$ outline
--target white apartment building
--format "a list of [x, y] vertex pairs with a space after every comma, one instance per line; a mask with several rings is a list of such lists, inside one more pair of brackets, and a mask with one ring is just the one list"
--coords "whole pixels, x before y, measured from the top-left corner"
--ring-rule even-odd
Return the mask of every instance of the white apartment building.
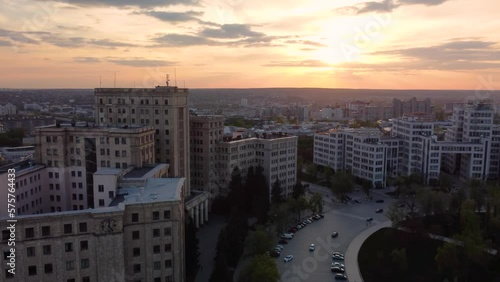
[[[10, 236], [7, 220], [1, 220], [0, 225], [2, 235], [0, 248], [2, 252], [0, 277], [0, 281], [92, 282], [134, 282], [138, 281], [151, 282], [162, 282], [185, 281], [184, 259], [184, 201], [185, 187], [183, 178], [149, 178], [122, 188], [114, 187], [119, 192], [109, 207], [33, 215], [18, 216], [16, 227], [16, 272], [15, 277], [6, 271], [10, 247], [5, 242]], [[127, 186], [119, 181], [119, 186]]]
[[500, 148], [500, 125], [493, 125], [493, 107], [487, 102], [465, 104], [455, 108], [452, 120], [454, 125], [446, 133], [444, 141], [439, 141], [434, 134], [434, 122], [426, 115], [416, 114], [394, 119], [391, 137], [386, 137], [377, 129], [352, 129], [332, 130], [327, 133], [316, 134], [314, 142], [314, 163], [330, 167], [336, 170], [349, 170], [355, 176], [372, 181], [375, 186], [378, 182], [385, 186], [386, 176], [420, 174], [427, 183], [432, 179], [438, 179], [441, 169], [445, 169], [450, 173], [464, 179], [477, 179], [484, 180], [497, 178], [499, 174]]
[[0, 115], [16, 115], [17, 111], [17, 107], [14, 105], [10, 103], [8, 103], [4, 105], [0, 105]]

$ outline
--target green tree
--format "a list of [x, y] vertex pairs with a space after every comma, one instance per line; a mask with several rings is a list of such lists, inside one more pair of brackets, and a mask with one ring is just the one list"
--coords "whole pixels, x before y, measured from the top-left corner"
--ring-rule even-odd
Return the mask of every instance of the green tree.
[[300, 197], [305, 195], [305, 188], [300, 181], [297, 181], [293, 188], [292, 196], [294, 199], [298, 199]]
[[340, 201], [345, 202], [347, 194], [351, 193], [353, 190], [353, 184], [351, 175], [345, 172], [337, 172], [332, 178], [331, 189], [333, 193]]
[[309, 201], [309, 206], [312, 212], [315, 213], [322, 213], [323, 211], [323, 198], [321, 193], [317, 193], [317, 192], [313, 194]]
[[313, 163], [311, 163], [306, 166], [306, 172], [310, 175], [314, 182], [315, 180], [316, 182], [318, 170], [316, 165]]
[[186, 275], [187, 281], [194, 281], [199, 268], [199, 241], [197, 237], [197, 229], [191, 217], [189, 217], [185, 224], [185, 242], [189, 242], [189, 244], [185, 244], [185, 252], [186, 260], [185, 258], [186, 268]]
[[215, 263], [213, 271], [210, 278], [209, 282], [231, 282], [233, 281], [231, 273], [230, 274], [226, 256], [226, 250], [227, 246], [226, 239], [227, 237], [225, 229], [222, 229], [219, 235], [216, 248], [217, 252], [216, 251]]
[[277, 282], [280, 278], [276, 262], [274, 259], [266, 255], [257, 255], [245, 266], [241, 273], [238, 282]]
[[394, 202], [389, 208], [387, 212], [386, 213], [387, 219], [391, 220], [393, 228], [398, 228], [403, 220], [405, 220], [406, 214], [405, 209], [398, 206], [400, 205], [396, 202]]
[[262, 166], [258, 165], [255, 169], [254, 191], [253, 195], [254, 199], [252, 203], [253, 208], [252, 209], [255, 215], [260, 223], [264, 223], [267, 221], [270, 208], [270, 193], [268, 184], [266, 179], [263, 173], [264, 170]]
[[282, 203], [283, 202], [282, 193], [281, 183], [279, 179], [277, 178], [275, 182], [273, 183], [271, 191], [271, 203], [275, 205], [278, 205]]
[[273, 205], [271, 211], [273, 224], [274, 224], [277, 235], [281, 234], [285, 229], [292, 221], [292, 213], [290, 212], [292, 208], [290, 207], [288, 203], [283, 203], [285, 204], [277, 205]]
[[272, 235], [267, 232], [262, 226], [258, 226], [255, 231], [251, 231], [247, 237], [245, 241], [245, 255], [250, 256], [260, 255], [264, 254], [272, 248], [274, 244]]
[[231, 176], [231, 180], [228, 187], [229, 191], [228, 197], [230, 204], [232, 208], [236, 208], [242, 213], [246, 214], [246, 203], [247, 201], [244, 187], [242, 181], [241, 172], [237, 166], [233, 170]]
[[363, 179], [362, 183], [362, 187], [363, 191], [367, 196], [368, 197], [370, 197], [370, 192], [373, 187], [372, 182], [368, 180], [364, 179]]
[[452, 281], [456, 278], [458, 274], [459, 264], [457, 247], [454, 245], [449, 243], [445, 243], [440, 247], [438, 249], [435, 257], [435, 261], [439, 271], [443, 277]]

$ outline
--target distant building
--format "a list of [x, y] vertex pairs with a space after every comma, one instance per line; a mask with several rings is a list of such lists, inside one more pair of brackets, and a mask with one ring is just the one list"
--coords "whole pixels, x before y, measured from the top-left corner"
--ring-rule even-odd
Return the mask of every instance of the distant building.
[[32, 136], [34, 132], [34, 128], [39, 126], [43, 126], [55, 124], [56, 122], [54, 118], [49, 116], [40, 116], [18, 115], [13, 116], [0, 116], [0, 123], [4, 125], [4, 130], [7, 131], [14, 129], [23, 129], [25, 136]]
[[241, 100], [240, 106], [241, 105], [243, 107], [247, 107], [248, 105], [248, 100], [244, 98], [242, 99]]
[[17, 110], [16, 106], [10, 103], [6, 103], [8, 104], [2, 105], [4, 106], [0, 105], [0, 115], [15, 115], [17, 114]]
[[425, 99], [426, 100], [419, 101], [414, 97], [407, 101], [403, 101], [399, 99], [393, 99], [393, 117], [397, 118], [401, 117], [406, 114], [419, 113], [426, 113], [430, 114], [432, 111], [431, 102], [429, 98]]
[[22, 160], [27, 159], [33, 158], [34, 150], [34, 146], [21, 146], [19, 147], [5, 147], [1, 149], [0, 148], [0, 153], [4, 159], [14, 162], [17, 162]]

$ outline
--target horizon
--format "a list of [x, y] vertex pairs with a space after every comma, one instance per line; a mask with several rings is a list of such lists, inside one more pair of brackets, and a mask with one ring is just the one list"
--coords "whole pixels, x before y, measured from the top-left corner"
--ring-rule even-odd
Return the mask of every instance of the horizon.
[[381, 90], [473, 90], [479, 88], [490, 90], [500, 89], [500, 35], [496, 32], [500, 26], [497, 13], [500, 9], [500, 1], [484, 0], [481, 5], [471, 6], [467, 0], [384, 0], [379, 2], [354, 0], [337, 3], [301, 0], [290, 3], [286, 1], [198, 0], [91, 1], [79, 0], [28, 0], [14, 1], [0, 0], [3, 8], [0, 12], [0, 55], [5, 59], [1, 67], [0, 88], [25, 89], [69, 89], [120, 88], [148, 88], [165, 83], [165, 75], [170, 74], [170, 82], [187, 83], [189, 89], [241, 89], [272, 88], [305, 88]]

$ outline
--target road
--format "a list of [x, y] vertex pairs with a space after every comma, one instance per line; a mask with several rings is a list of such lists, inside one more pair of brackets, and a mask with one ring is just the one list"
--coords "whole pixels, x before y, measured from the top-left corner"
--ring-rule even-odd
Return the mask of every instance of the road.
[[[332, 202], [332, 196], [327, 188], [311, 184], [309, 189], [313, 192], [320, 192], [324, 195], [325, 203], [324, 213], [325, 218], [315, 221], [296, 233], [293, 240], [289, 240], [289, 244], [284, 245], [284, 249], [277, 261], [278, 268], [282, 282], [288, 282], [311, 281], [317, 282], [326, 281], [332, 281], [334, 276], [330, 269], [332, 261], [331, 255], [333, 251], [338, 251], [344, 254], [349, 244], [355, 237], [366, 229], [378, 223], [388, 221], [384, 213], [375, 213], [376, 209], [383, 208], [385, 212], [394, 200], [384, 194], [385, 190], [374, 190], [373, 197], [373, 201], [367, 200], [366, 195], [361, 192], [355, 192], [350, 195], [354, 199], [359, 199], [363, 202], [360, 204], [349, 203], [345, 204], [340, 204]], [[282, 259], [289, 254], [295, 256], [293, 261], [285, 263]], [[312, 253], [308, 249], [311, 243], [316, 244], [316, 250]], [[339, 236], [335, 238], [330, 237], [333, 231], [339, 232]], [[367, 224], [366, 218], [370, 217], [374, 218], [371, 224]], [[374, 203], [378, 199], [384, 199], [384, 203]]]

